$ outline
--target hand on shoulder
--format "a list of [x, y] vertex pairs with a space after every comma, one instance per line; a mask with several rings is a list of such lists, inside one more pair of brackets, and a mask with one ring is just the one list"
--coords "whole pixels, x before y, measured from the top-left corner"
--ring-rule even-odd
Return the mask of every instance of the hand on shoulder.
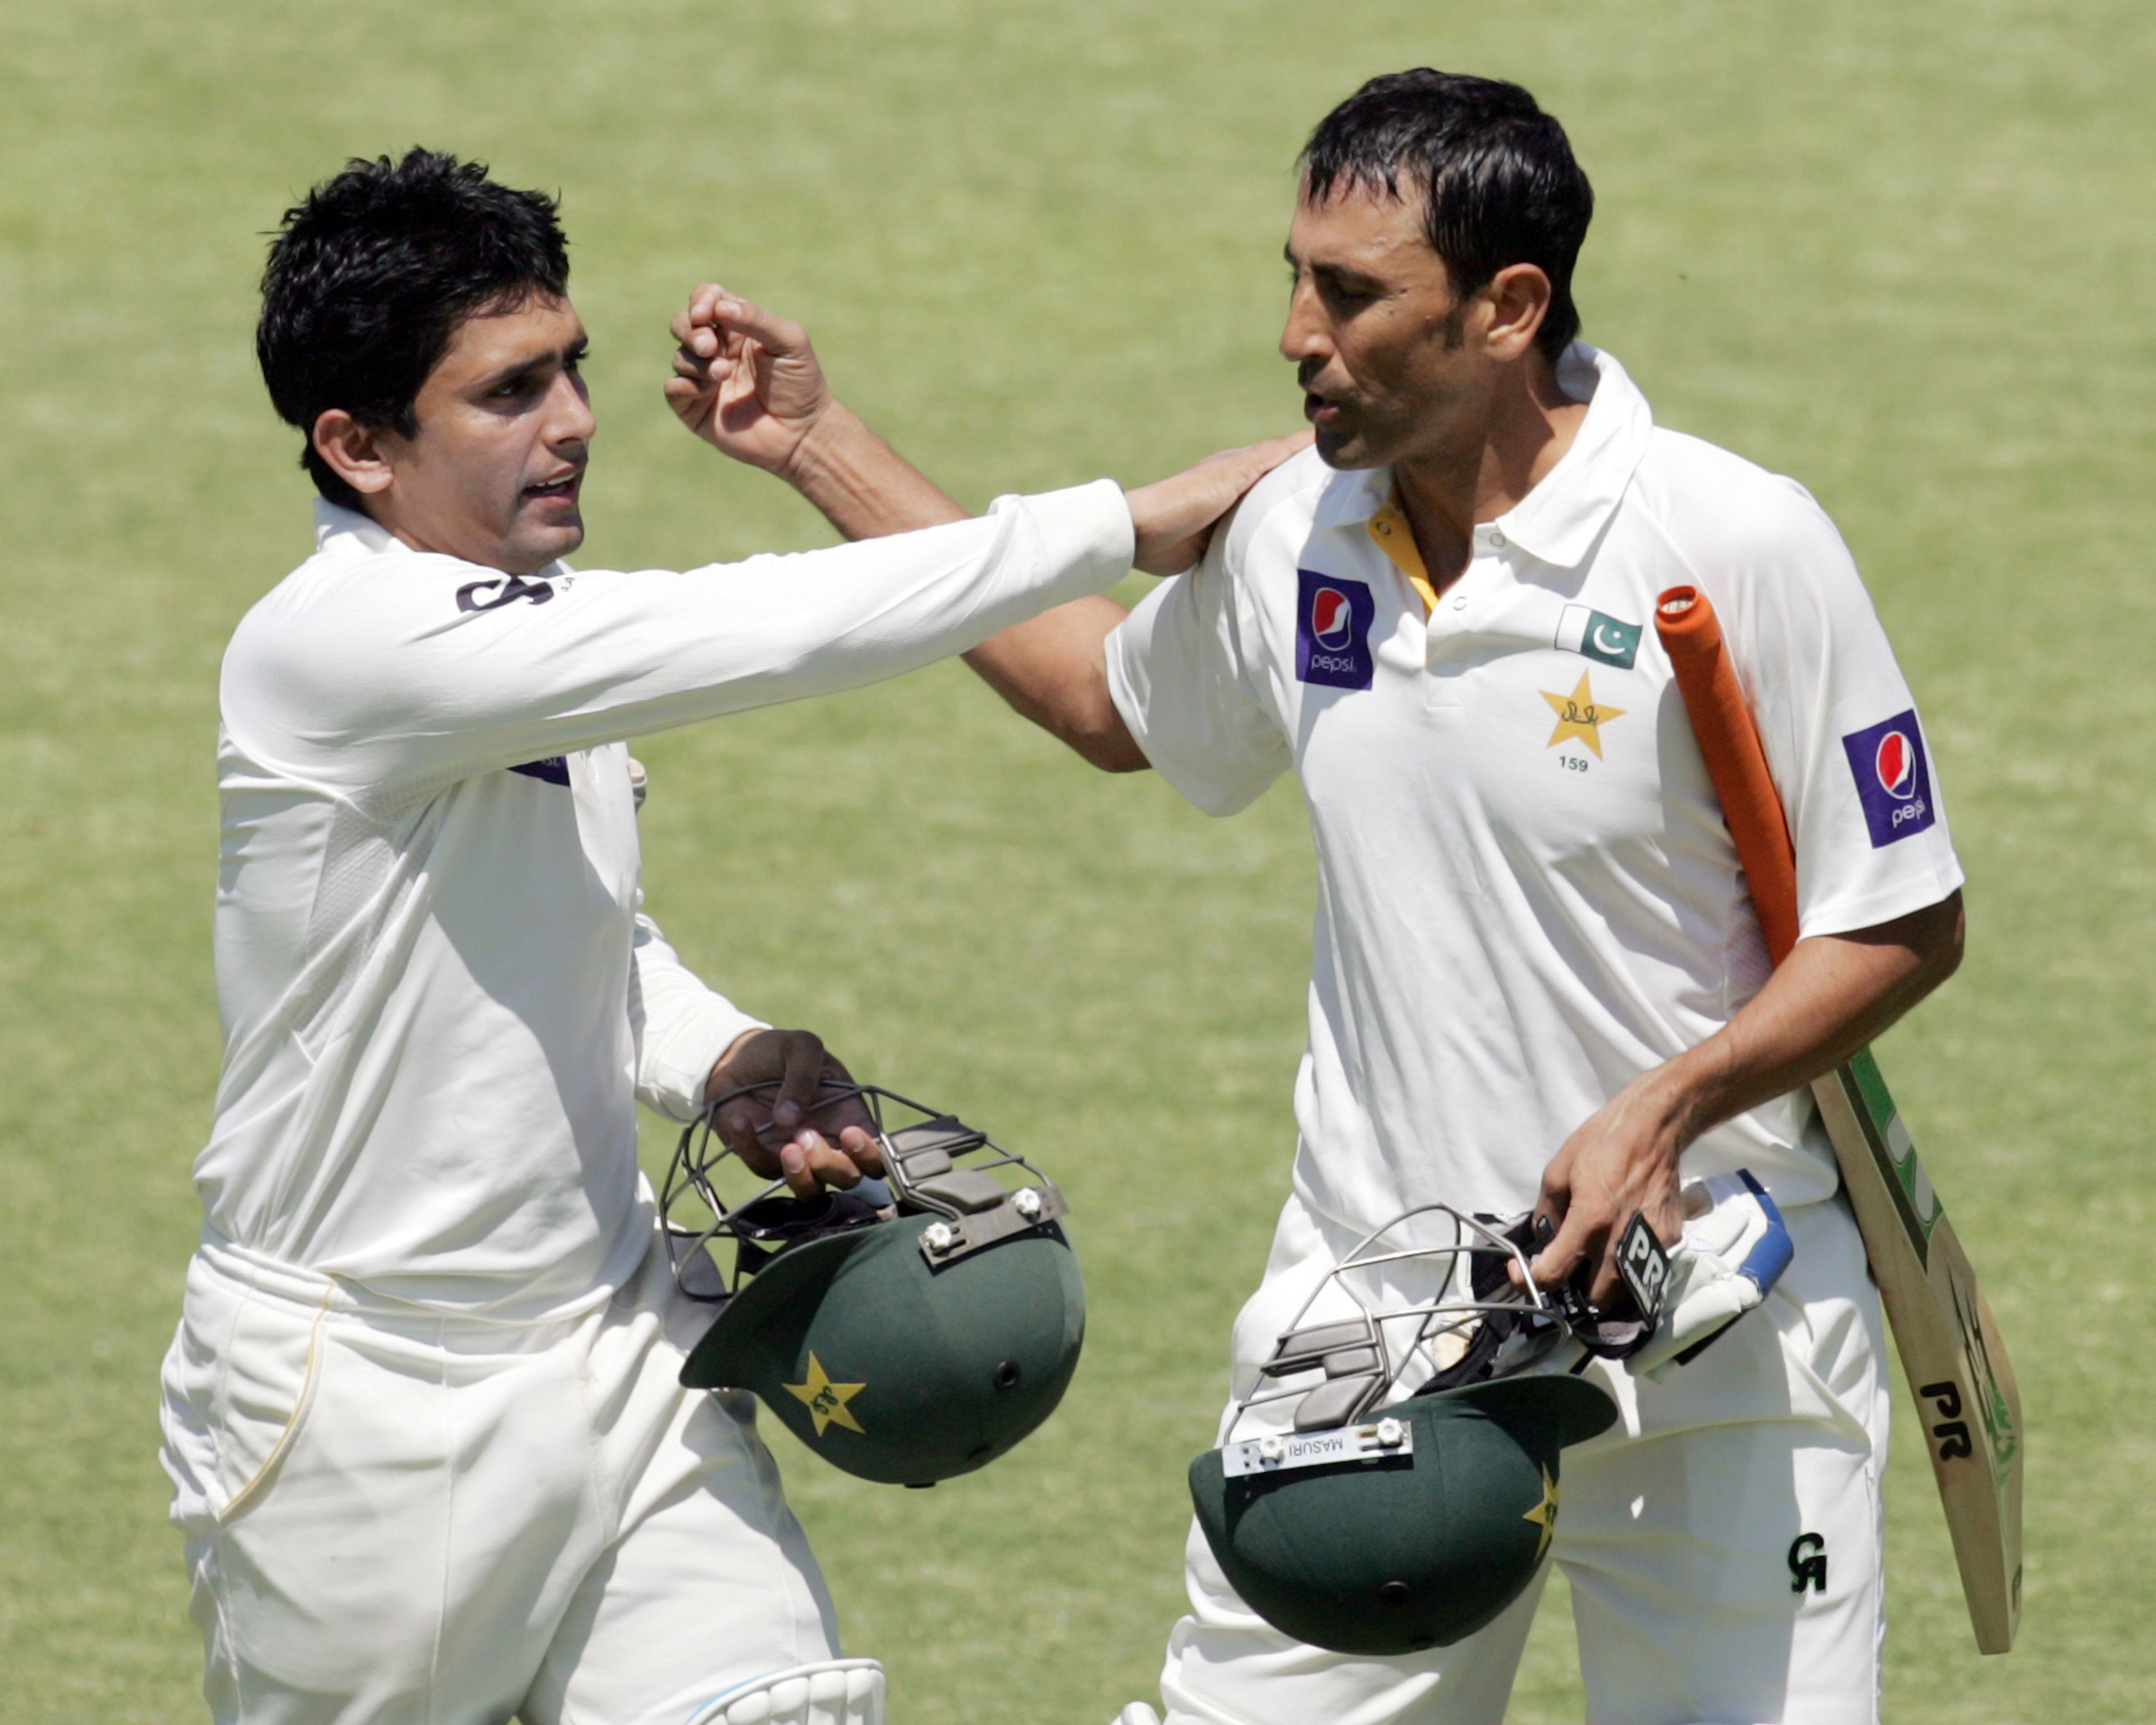
[[1288, 459], [1312, 445], [1312, 433], [1306, 429], [1207, 457], [1183, 472], [1127, 493], [1137, 536], [1134, 566], [1152, 574], [1170, 576], [1194, 566], [1204, 555], [1216, 525], [1256, 484]]

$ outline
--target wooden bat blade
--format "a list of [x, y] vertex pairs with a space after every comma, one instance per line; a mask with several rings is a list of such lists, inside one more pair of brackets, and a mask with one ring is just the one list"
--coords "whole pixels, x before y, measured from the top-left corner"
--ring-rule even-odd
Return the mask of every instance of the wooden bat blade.
[[[1979, 1646], [1985, 1653], [2009, 1651], [2018, 1626], [2021, 1573], [2021, 1412], [2010, 1362], [1984, 1296], [1867, 1050], [1813, 1085], [1898, 1350], [1926, 1425], [1927, 1441]], [[1780, 964], [1799, 938], [1794, 857], [1784, 812], [1711, 601], [1695, 588], [1677, 586], [1659, 596], [1656, 624], [1740, 858], [1774, 961]]]
[[1979, 1651], [1988, 1654], [2010, 1651], [2018, 1629], [2021, 1589], [2023, 1424], [2010, 1360], [1979, 1283], [1868, 1050], [1815, 1083], [1814, 1088], [1920, 1417]]

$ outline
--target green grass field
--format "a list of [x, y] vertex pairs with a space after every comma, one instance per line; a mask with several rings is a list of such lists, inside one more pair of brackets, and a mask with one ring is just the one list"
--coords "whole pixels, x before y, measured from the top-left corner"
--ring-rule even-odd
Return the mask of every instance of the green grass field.
[[[2030, 1422], [2026, 1620], [2010, 1658], [1975, 1656], [1921, 1450], [1905, 1417], [1892, 1463], [1887, 1712], [1907, 1725], [2148, 1717], [2156, 1378], [2139, 1349], [2156, 1276], [2150, 1241], [2156, 658], [2156, 348], [2143, 304], [2156, 276], [2156, 11], [2129, 2], [1572, 1], [1486, 13], [1424, 4], [805, 0], [762, 8], [656, 0], [352, 7], [8, 0], [0, 6], [0, 475], [8, 507], [0, 762], [0, 1717], [27, 1725], [198, 1718], [198, 1656], [155, 1458], [155, 1380], [196, 1223], [187, 1168], [204, 1131], [219, 1048], [208, 962], [215, 667], [232, 624], [308, 548], [308, 489], [254, 376], [249, 339], [263, 234], [288, 201], [347, 156], [426, 141], [564, 193], [603, 426], [586, 561], [688, 563], [829, 537], [780, 487], [724, 465], [675, 428], [658, 395], [670, 307], [708, 274], [808, 320], [840, 390], [961, 497], [1157, 471], [1293, 422], [1297, 402], [1274, 343], [1292, 155], [1311, 122], [1364, 75], [1418, 62], [1519, 77], [1568, 122], [1601, 203], [1579, 284], [1589, 335], [1620, 353], [1667, 422], [1799, 476], [1836, 515], [1866, 571], [1925, 710], [1970, 878], [1971, 956], [1958, 980], [1887, 1042], [1887, 1066], [2015, 1349]], [[1048, 1163], [1071, 1192], [1092, 1300], [1086, 1362], [1061, 1415], [1007, 1462], [929, 1494], [858, 1486], [788, 1446], [781, 1456], [860, 1650], [887, 1661], [904, 1725], [1096, 1725], [1151, 1685], [1178, 1597], [1184, 1462], [1210, 1439], [1229, 1315], [1254, 1279], [1286, 1178], [1311, 891], [1308, 842], [1291, 791], [1214, 826], [1150, 781], [1106, 781], [1011, 719], [958, 668], [649, 741], [648, 885], [656, 913], [706, 974], [770, 1017], [816, 1026], [864, 1072], [965, 1110]], [[1513, 1717], [1578, 1719], [1561, 1589], [1552, 1589]]]

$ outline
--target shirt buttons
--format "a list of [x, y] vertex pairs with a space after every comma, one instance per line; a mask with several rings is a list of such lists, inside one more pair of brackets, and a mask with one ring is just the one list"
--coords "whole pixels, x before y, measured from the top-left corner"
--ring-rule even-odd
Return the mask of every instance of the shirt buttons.
[[1494, 526], [1485, 529], [1484, 539], [1486, 546], [1491, 550], [1503, 550], [1507, 544], [1506, 535], [1501, 530]]
[[1466, 609], [1469, 601], [1465, 594], [1455, 596], [1452, 601], [1453, 608], [1458, 611]]

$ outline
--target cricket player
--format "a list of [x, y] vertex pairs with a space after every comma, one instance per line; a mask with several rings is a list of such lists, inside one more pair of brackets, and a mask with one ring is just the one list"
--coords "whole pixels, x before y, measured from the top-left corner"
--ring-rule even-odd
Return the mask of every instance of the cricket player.
[[[1622, 1415], [1609, 1436], [1567, 1452], [1552, 1554], [1570, 1580], [1590, 1721], [1608, 1725], [1845, 1725], [1876, 1718], [1882, 1622], [1880, 1529], [1888, 1405], [1879, 1303], [1805, 1083], [1876, 1037], [1954, 970], [1962, 945], [1961, 878], [1915, 705], [1842, 540], [1800, 485], [1655, 422], [1647, 401], [1614, 356], [1583, 344], [1570, 284], [1592, 197], [1561, 126], [1517, 85], [1423, 69], [1373, 79], [1324, 119], [1309, 141], [1286, 248], [1291, 299], [1280, 351], [1294, 366], [1317, 444], [1260, 482], [1197, 566], [1131, 612], [1090, 596], [989, 638], [968, 658], [1012, 704], [1110, 771], [1154, 767], [1204, 811], [1230, 815], [1292, 770], [1308, 806], [1320, 865], [1307, 1049], [1296, 1081], [1294, 1179], [1261, 1283], [1235, 1325], [1233, 1391], [1241, 1396], [1302, 1301], [1365, 1232], [1426, 1201], [1509, 1216], [1535, 1206], [1556, 1228], [1532, 1268], [1548, 1287], [1584, 1272], [1599, 1303], [1617, 1287], [1611, 1247], [1635, 1212], [1676, 1241], [1681, 1180], [1748, 1168], [1783, 1209], [1796, 1255], [1767, 1306], [1661, 1382], [1594, 1364]], [[1291, 1641], [1235, 1596], [1194, 1527], [1187, 1554], [1190, 1612], [1172, 1633], [1162, 1685], [1170, 1725], [1468, 1725], [1502, 1717], [1540, 1582], [1491, 1625], [1450, 1646], [1399, 1659], [1346, 1656]], [[1758, 722], [1797, 848], [1802, 940], [1775, 970], [1651, 618], [1659, 592], [1683, 582], [1712, 599]]]
[[[1276, 452], [1221, 460], [1127, 496], [1111, 483], [999, 502], [982, 519], [821, 551], [672, 572], [572, 570], [595, 419], [578, 371], [586, 351], [554, 203], [444, 156], [352, 163], [288, 213], [265, 271], [258, 348], [268, 386], [316, 484], [315, 550], [240, 622], [222, 668], [216, 964], [227, 1055], [208, 1142], [195, 1167], [205, 1222], [163, 1379], [164, 1447], [218, 1721], [683, 1725], [743, 1717], [779, 1720], [839, 1653], [830, 1600], [752, 1425], [748, 1397], [684, 1391], [676, 1374], [708, 1312], [678, 1295], [636, 1161], [635, 1101], [683, 1121], [744, 1083], [783, 1080], [772, 1101], [725, 1109], [720, 1128], [749, 1160], [804, 1195], [876, 1166], [860, 1114], [814, 1103], [839, 1067], [811, 1033], [774, 1031], [692, 976], [643, 910], [629, 737], [899, 674], [1118, 579], [1137, 560], [1174, 568]], [[874, 497], [904, 501], [922, 483], [827, 392], [798, 329], [711, 289], [700, 296], [703, 376], [668, 386], [683, 422], [728, 454], [787, 478], [853, 537], [891, 531]], [[834, 1720], [880, 1718], [880, 1679], [839, 1670]], [[784, 808], [739, 809], [735, 842], [787, 854]]]

